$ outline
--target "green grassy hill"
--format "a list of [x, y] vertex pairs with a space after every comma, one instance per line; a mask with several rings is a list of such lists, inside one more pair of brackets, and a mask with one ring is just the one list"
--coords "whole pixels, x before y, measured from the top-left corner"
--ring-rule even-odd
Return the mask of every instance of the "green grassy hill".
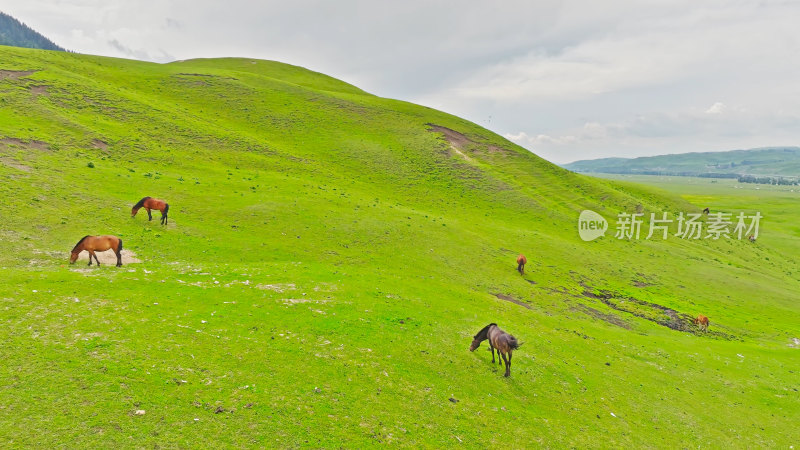
[[593, 160], [581, 160], [563, 166], [569, 170], [585, 173], [600, 173], [695, 176], [706, 174], [756, 175], [800, 178], [800, 147], [771, 147], [756, 149], [698, 153], [686, 153], [633, 158], [605, 158]]
[[[81, 55], [0, 47], [0, 274], [0, 334], [4, 363], [0, 369], [0, 437], [5, 447], [39, 447], [67, 443], [75, 447], [326, 446], [358, 447], [386, 442], [406, 446], [526, 447], [535, 446], [757, 446], [784, 447], [798, 442], [797, 348], [792, 347], [800, 329], [798, 265], [792, 245], [800, 233], [792, 222], [764, 222], [758, 245], [736, 240], [616, 240], [612, 235], [587, 243], [577, 237], [579, 211], [592, 208], [610, 220], [620, 212], [698, 212], [702, 206], [665, 191], [578, 175], [553, 165], [477, 125], [439, 111], [371, 95], [341, 81], [294, 66], [250, 59], [192, 60], [163, 65]], [[69, 249], [86, 234], [117, 234], [140, 263], [95, 268], [68, 264]], [[493, 321], [524, 343], [514, 355], [510, 379], [491, 363], [486, 344], [472, 354], [468, 350], [472, 335]], [[130, 207], [144, 195], [166, 199], [171, 204], [169, 226], [130, 217]], [[702, 313], [711, 318], [709, 333], [698, 333], [684, 318]], [[514, 270], [518, 252], [529, 257], [524, 278]], [[685, 332], [665, 327], [675, 316]], [[758, 205], [738, 205], [749, 212]]]

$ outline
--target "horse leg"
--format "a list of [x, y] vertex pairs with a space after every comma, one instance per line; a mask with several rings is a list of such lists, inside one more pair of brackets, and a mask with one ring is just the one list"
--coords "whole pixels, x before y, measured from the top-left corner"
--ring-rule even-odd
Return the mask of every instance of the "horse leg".
[[118, 248], [116, 252], [115, 251], [117, 258], [117, 262], [116, 267], [121, 267], [122, 265], [121, 251]]
[[93, 252], [89, 251], [88, 250], [89, 256], [89, 261], [88, 266], [91, 266], [92, 264], [92, 258]]
[[501, 353], [501, 355], [505, 364], [506, 371], [504, 376], [507, 377], [511, 376], [510, 375], [510, 365], [508, 361], [506, 359], [505, 353]]
[[99, 259], [97, 258], [96, 254], [93, 253], [97, 266], [99, 267], [100, 265]]
[[149, 221], [152, 221], [152, 217], [151, 210], [150, 208], [145, 208], [148, 214]]
[[490, 350], [492, 354], [492, 363], [494, 364], [495, 362], [494, 347], [493, 347], [490, 342]]
[[166, 216], [162, 211], [161, 224], [164, 225], [166, 224]]

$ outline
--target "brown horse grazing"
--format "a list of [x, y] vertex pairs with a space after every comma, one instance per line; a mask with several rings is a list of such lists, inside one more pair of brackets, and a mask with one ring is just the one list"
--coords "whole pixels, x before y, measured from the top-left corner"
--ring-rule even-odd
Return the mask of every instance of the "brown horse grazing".
[[147, 210], [149, 220], [152, 220], [151, 209], [160, 210], [162, 215], [161, 220], [161, 225], [166, 225], [168, 220], [169, 203], [168, 204], [162, 200], [156, 199], [149, 197], [145, 197], [134, 205], [131, 212], [131, 217], [135, 217], [139, 209], [143, 207]]
[[703, 209], [702, 213], [706, 215], [709, 215], [710, 214], [710, 210], [707, 206], [705, 209]]
[[[477, 349], [482, 341], [488, 339], [493, 358], [492, 363], [495, 363], [494, 350], [497, 349], [499, 364], [505, 363], [506, 370], [505, 377], [510, 376], [511, 359], [513, 350], [517, 349], [520, 345], [515, 337], [501, 330], [494, 322], [485, 327], [475, 335], [470, 347], [470, 351]], [[502, 356], [502, 361], [499, 360]]]
[[115, 236], [110, 235], [96, 236], [91, 236], [87, 235], [79, 241], [71, 251], [70, 264], [74, 264], [81, 252], [85, 250], [89, 252], [89, 266], [92, 266], [92, 258], [93, 256], [99, 267], [100, 263], [95, 252], [101, 252], [113, 249], [117, 257], [117, 267], [122, 266], [121, 252], [123, 248], [123, 244], [121, 239]]
[[518, 265], [517, 271], [518, 270], [520, 274], [524, 275], [524, 267], [527, 262], [527, 260], [525, 256], [521, 254], [520, 254], [517, 259], [516, 261]]
[[706, 330], [708, 330], [707, 329], [709, 325], [709, 318], [703, 315], [698, 315], [693, 321], [694, 326], [695, 325], [699, 325], [701, 329]]

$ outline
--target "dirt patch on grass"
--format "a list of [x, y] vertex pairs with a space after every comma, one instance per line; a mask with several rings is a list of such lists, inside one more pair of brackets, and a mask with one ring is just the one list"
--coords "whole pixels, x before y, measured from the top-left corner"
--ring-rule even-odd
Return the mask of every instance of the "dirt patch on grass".
[[593, 290], [584, 284], [580, 284], [586, 289], [581, 294], [585, 297], [598, 300], [615, 310], [627, 313], [669, 328], [673, 330], [690, 333], [697, 335], [713, 337], [736, 341], [737, 337], [717, 330], [703, 330], [692, 323], [694, 317], [667, 307], [609, 291], [601, 290]]
[[0, 70], [0, 80], [9, 79], [17, 79], [31, 75], [38, 71], [34, 70], [23, 71], [5, 70]]
[[48, 86], [44, 85], [39, 85], [41, 86], [31, 86], [29, 87], [29, 91], [34, 95], [45, 95], [45, 96], [49, 95], [48, 90], [47, 92]]
[[8, 137], [0, 139], [0, 149], [4, 148], [17, 147], [27, 149], [31, 149], [43, 151], [49, 150], [49, 144], [45, 142], [41, 141], [33, 140], [27, 142], [17, 138]]
[[452, 151], [467, 160], [471, 161], [470, 156], [466, 153], [511, 154], [511, 151], [502, 147], [494, 145], [487, 145], [474, 140], [459, 132], [446, 127], [428, 123], [428, 130], [432, 132], [441, 133], [450, 145]]
[[30, 167], [23, 164], [21, 164], [9, 158], [0, 158], [0, 163], [1, 163], [6, 166], [20, 170], [26, 172], [30, 172], [31, 168]]
[[288, 290], [296, 290], [295, 284], [291, 283], [284, 283], [282, 284], [259, 284], [255, 286], [257, 289], [266, 290], [270, 290], [275, 292], [282, 293]]
[[584, 313], [596, 319], [599, 319], [611, 324], [628, 330], [632, 328], [630, 324], [619, 317], [615, 315], [611, 314], [604, 313], [596, 309], [587, 306], [582, 304], [577, 304], [574, 309]]
[[98, 149], [104, 152], [108, 150], [108, 143], [102, 140], [98, 139], [94, 139], [93, 138], [92, 143], [93, 148]]
[[528, 309], [533, 309], [530, 305], [526, 303], [516, 299], [510, 296], [505, 294], [495, 293], [496, 294], [492, 294], [499, 299], [511, 302], [518, 305]]
[[463, 134], [451, 129], [445, 127], [432, 124], [428, 124], [429, 128], [429, 131], [436, 132], [443, 134], [448, 142], [452, 145], [460, 149], [464, 148], [468, 144], [472, 143], [474, 144], [477, 143], [468, 138]]
[[[104, 252], [95, 252], [100, 263], [103, 264], [115, 265], [117, 261], [116, 255], [112, 249]], [[141, 263], [141, 262], [133, 251], [122, 249], [122, 264], [137, 263]], [[83, 261], [88, 264], [89, 253], [85, 251], [80, 253], [76, 263], [77, 264]]]
[[475, 142], [471, 140], [464, 135], [458, 132], [448, 128], [440, 126], [429, 124], [429, 131], [438, 132], [443, 134], [450, 145], [451, 157], [453, 152], [458, 155], [466, 161], [473, 161], [465, 152], [466, 146], [469, 144], [475, 144]]

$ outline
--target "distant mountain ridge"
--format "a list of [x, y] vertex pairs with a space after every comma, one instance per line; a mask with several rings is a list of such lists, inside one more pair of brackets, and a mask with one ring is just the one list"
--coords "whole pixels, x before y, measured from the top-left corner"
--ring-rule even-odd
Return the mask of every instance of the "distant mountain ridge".
[[13, 17], [7, 14], [0, 12], [0, 45], [47, 50], [65, 51], [65, 49], [57, 45], [44, 36], [29, 27]]
[[653, 175], [735, 177], [749, 175], [800, 178], [800, 147], [766, 147], [753, 149], [712, 152], [674, 154], [633, 158], [606, 158], [590, 160], [582, 160], [563, 165], [563, 167], [575, 172], [588, 173], [636, 174]]

